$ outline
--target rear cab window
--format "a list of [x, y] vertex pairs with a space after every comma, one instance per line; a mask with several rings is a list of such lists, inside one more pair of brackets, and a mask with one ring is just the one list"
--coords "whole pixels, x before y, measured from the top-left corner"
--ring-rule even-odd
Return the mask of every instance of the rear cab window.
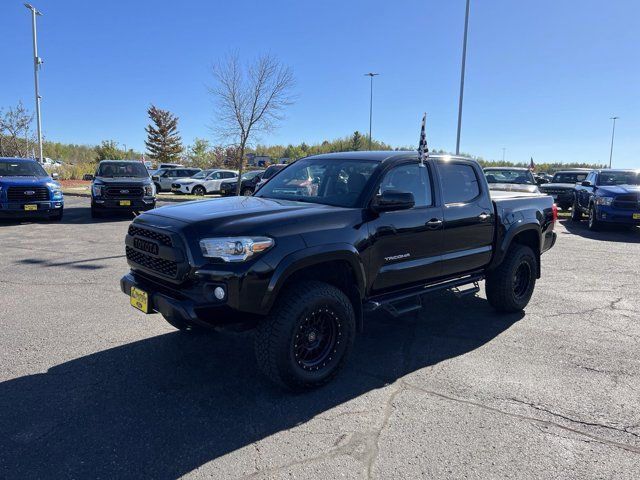
[[467, 164], [451, 162], [439, 162], [438, 169], [441, 180], [444, 205], [463, 204], [471, 202], [479, 196], [481, 191], [477, 175], [475, 170], [471, 165]]

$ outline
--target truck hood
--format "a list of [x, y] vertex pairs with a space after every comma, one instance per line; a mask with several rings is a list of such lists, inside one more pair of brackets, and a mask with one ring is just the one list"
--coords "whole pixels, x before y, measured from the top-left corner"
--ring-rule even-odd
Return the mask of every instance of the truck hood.
[[636, 193], [640, 193], [640, 185], [616, 185], [612, 186], [598, 186], [599, 193], [612, 196], [614, 195]]
[[151, 183], [151, 178], [129, 177], [95, 177], [94, 182], [105, 184], [116, 183], [132, 183], [147, 184]]
[[345, 210], [340, 208], [310, 203], [254, 197], [231, 197], [196, 201], [167, 206], [148, 211], [142, 216], [161, 216], [193, 224], [206, 223], [216, 228], [230, 227], [234, 229], [241, 226], [245, 227], [260, 224], [266, 227], [267, 223], [271, 225], [281, 225], [286, 222], [295, 221], [300, 214], [307, 216], [316, 213], [327, 215], [327, 210]]
[[49, 177], [29, 177], [31, 176], [11, 177], [7, 176], [5, 177], [0, 176], [0, 185], [7, 186], [7, 187], [12, 186], [54, 186], [60, 189], [60, 185]]
[[572, 183], [547, 183], [545, 184], [539, 186], [539, 187], [541, 191], [545, 191], [547, 189], [574, 189], [576, 184]]
[[203, 184], [205, 180], [201, 179], [186, 178], [182, 179], [173, 180], [172, 183], [184, 185], [193, 184]]

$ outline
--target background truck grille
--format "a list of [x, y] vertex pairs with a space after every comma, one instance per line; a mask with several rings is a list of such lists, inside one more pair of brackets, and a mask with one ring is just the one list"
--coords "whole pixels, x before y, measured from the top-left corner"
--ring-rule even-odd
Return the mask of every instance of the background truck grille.
[[126, 250], [126, 255], [128, 260], [148, 269], [170, 278], [176, 278], [178, 269], [177, 263], [172, 261], [167, 260], [151, 256], [133, 249], [127, 245]]
[[144, 191], [142, 186], [138, 184], [107, 184], [104, 188], [104, 196], [108, 198], [142, 198]]
[[639, 195], [618, 195], [614, 200], [612, 206], [615, 208], [631, 210], [636, 210], [640, 209], [639, 199]]
[[172, 241], [170, 236], [166, 234], [138, 227], [134, 225], [130, 225], [128, 232], [130, 236], [136, 236], [148, 238], [157, 241], [162, 244], [169, 247], [173, 246]]
[[[45, 201], [49, 200], [49, 192], [48, 188], [44, 187], [8, 187], [7, 193], [8, 201], [13, 202]], [[25, 194], [25, 192], [35, 192], [32, 194]]]

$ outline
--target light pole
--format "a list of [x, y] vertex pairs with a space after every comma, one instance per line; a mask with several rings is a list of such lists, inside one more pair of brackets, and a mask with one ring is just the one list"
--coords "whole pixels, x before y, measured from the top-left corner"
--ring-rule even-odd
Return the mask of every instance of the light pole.
[[616, 116], [610, 118], [612, 121], [613, 119], [612, 134], [611, 139], [610, 156], [609, 169], [613, 168], [612, 167], [612, 160], [614, 141], [615, 132], [616, 120], [620, 118]]
[[369, 130], [369, 150], [371, 150], [372, 146], [372, 112], [373, 90], [373, 77], [379, 75], [378, 73], [374, 73], [370, 72], [366, 74], [363, 75], [371, 77], [370, 78], [370, 107]]
[[458, 117], [457, 131], [456, 148], [456, 155], [459, 155], [460, 149], [461, 121], [462, 122], [463, 97], [464, 91], [465, 70], [466, 62], [467, 38], [468, 34], [468, 25], [470, 6], [470, 0], [466, 0], [465, 24], [464, 28], [463, 49], [462, 56], [459, 100]]
[[42, 16], [42, 13], [30, 4], [24, 3], [25, 7], [31, 11], [32, 17], [32, 30], [33, 44], [34, 66], [35, 97], [36, 103], [37, 130], [39, 149], [39, 160], [41, 163], [44, 161], [43, 152], [42, 128], [41, 119], [41, 110], [40, 106], [41, 98], [39, 92], [39, 68], [42, 63], [42, 59], [38, 56], [37, 35], [36, 16]]

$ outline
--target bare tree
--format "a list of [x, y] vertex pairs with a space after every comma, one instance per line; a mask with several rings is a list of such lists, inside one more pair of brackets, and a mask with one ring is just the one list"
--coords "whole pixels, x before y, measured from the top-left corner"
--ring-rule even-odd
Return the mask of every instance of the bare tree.
[[[237, 154], [236, 160], [240, 177], [242, 174], [245, 152], [255, 135], [272, 131], [283, 118], [283, 109], [293, 103], [292, 90], [295, 82], [291, 69], [272, 55], [262, 55], [249, 65], [245, 66], [241, 63], [237, 54], [230, 54], [213, 66], [214, 85], [208, 89], [216, 102], [216, 131], [220, 137], [230, 141], [236, 148]], [[237, 182], [237, 195], [240, 195], [241, 183]]]
[[5, 112], [0, 109], [0, 156], [6, 156], [27, 157], [29, 154], [29, 145], [35, 141], [31, 127], [33, 119], [33, 114], [26, 109], [20, 101], [16, 107], [11, 107]]

